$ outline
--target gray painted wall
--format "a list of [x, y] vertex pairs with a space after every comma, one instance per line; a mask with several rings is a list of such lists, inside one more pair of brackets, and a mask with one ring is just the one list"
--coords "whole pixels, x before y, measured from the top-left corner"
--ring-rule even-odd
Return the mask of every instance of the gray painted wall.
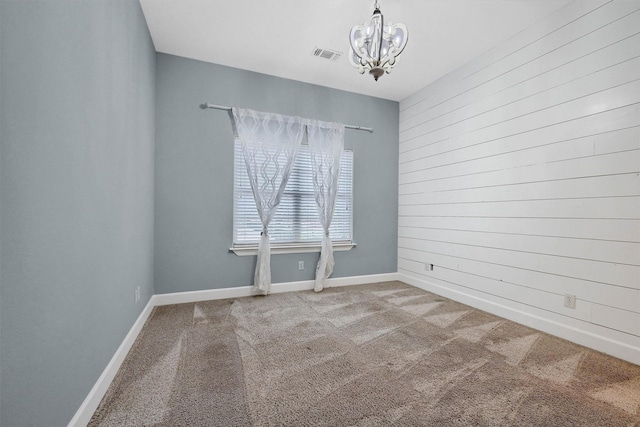
[[[0, 85], [1, 126], [0, 175], [1, 302], [0, 309], [1, 426], [62, 426], [68, 423], [100, 375], [153, 292], [153, 207], [155, 59], [154, 49], [138, 2], [134, 0], [53, 1], [0, 1], [2, 63]], [[134, 306], [134, 288], [142, 287], [142, 300]]]
[[[199, 109], [199, 104], [205, 102], [373, 127], [375, 133], [347, 130], [344, 144], [355, 152], [354, 193], [354, 239], [359, 246], [348, 252], [337, 252], [333, 277], [397, 272], [398, 103], [203, 62], [158, 53], [157, 58], [156, 114], [155, 273], [155, 293], [165, 293], [252, 285], [255, 257], [239, 257], [228, 251], [232, 241], [233, 138], [229, 116], [225, 111]], [[318, 254], [272, 255], [272, 283], [313, 279]], [[298, 260], [305, 261], [305, 270], [298, 271]]]

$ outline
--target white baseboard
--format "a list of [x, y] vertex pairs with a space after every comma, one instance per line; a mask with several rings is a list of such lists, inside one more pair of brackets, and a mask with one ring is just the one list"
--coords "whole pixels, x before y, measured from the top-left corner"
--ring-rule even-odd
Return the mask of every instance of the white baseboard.
[[[108, 364], [68, 425], [68, 427], [86, 427], [105, 394], [146, 321], [149, 317], [154, 307], [163, 305], [203, 301], [208, 300], [244, 297], [253, 295], [251, 285], [239, 287], [153, 295]], [[379, 274], [327, 279], [327, 287], [336, 287], [399, 280], [398, 273]], [[272, 293], [280, 293], [294, 291], [310, 290], [314, 288], [314, 280], [272, 284]]]
[[153, 302], [151, 298], [129, 331], [104, 370], [68, 425], [68, 427], [84, 427], [88, 424], [118, 371], [121, 365], [136, 339], [146, 321], [149, 317], [154, 307]]
[[516, 308], [507, 306], [433, 283], [404, 274], [398, 273], [398, 280], [419, 288], [468, 305], [535, 329], [610, 355], [636, 364], [640, 365], [640, 348], [623, 343], [589, 331], [538, 316], [534, 314], [525, 312]]
[[[196, 302], [209, 300], [245, 297], [254, 295], [251, 286], [243, 286], [239, 287], [226, 288], [163, 294], [157, 294], [152, 297], [155, 306], [172, 304]], [[398, 280], [398, 273], [386, 273], [380, 274], [334, 278], [329, 278], [326, 283], [328, 288], [380, 282]], [[306, 280], [302, 281], [271, 284], [271, 294], [287, 292], [310, 290], [314, 288], [314, 280]]]

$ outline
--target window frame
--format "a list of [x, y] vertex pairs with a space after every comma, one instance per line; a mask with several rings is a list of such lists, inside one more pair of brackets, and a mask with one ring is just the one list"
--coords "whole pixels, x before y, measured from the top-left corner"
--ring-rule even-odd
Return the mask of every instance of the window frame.
[[[232, 243], [229, 250], [239, 256], [245, 256], [256, 255], [258, 251], [258, 241], [250, 243], [235, 243], [237, 230], [236, 205], [237, 188], [236, 159], [237, 151], [240, 143], [236, 140], [234, 144], [233, 190], [232, 217]], [[355, 157], [352, 149], [344, 149], [343, 152], [349, 152], [351, 160], [350, 193], [350, 204], [349, 227], [351, 240], [340, 240], [332, 241], [332, 246], [335, 251], [347, 251], [357, 246], [354, 240], [354, 218], [353, 214], [354, 200], [354, 177]], [[271, 242], [270, 248], [272, 254], [284, 254], [321, 252], [321, 239], [310, 242]], [[308, 144], [302, 144], [301, 149], [308, 149]], [[244, 171], [244, 164], [241, 163], [242, 170]], [[275, 214], [280, 214], [280, 211]]]

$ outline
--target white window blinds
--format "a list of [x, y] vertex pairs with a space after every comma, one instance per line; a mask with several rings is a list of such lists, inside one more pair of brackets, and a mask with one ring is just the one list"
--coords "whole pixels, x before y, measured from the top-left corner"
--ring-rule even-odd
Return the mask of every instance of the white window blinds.
[[[323, 234], [323, 229], [318, 219], [313, 187], [311, 159], [308, 145], [301, 145], [293, 169], [275, 216], [269, 226], [269, 233], [272, 246], [304, 244], [320, 244]], [[253, 195], [248, 178], [240, 144], [236, 141], [234, 153], [234, 213], [233, 247], [255, 246], [259, 243], [262, 224], [258, 216]], [[342, 153], [339, 186], [330, 232], [330, 238], [335, 243], [352, 243], [352, 197], [353, 151], [346, 150]]]

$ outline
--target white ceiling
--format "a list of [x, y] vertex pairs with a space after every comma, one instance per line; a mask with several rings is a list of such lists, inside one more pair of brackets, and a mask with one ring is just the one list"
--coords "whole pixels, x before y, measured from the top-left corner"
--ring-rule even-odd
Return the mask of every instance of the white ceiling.
[[[351, 27], [368, 20], [373, 10], [374, 0], [140, 0], [156, 50], [161, 52], [373, 96], [399, 101], [542, 19], [572, 0], [378, 0], [386, 22], [403, 22], [409, 29], [408, 42], [393, 71], [376, 81], [368, 74], [360, 75], [349, 63], [347, 56], [349, 48], [348, 35]], [[344, 53], [337, 61], [326, 60], [312, 55], [315, 46]]]

